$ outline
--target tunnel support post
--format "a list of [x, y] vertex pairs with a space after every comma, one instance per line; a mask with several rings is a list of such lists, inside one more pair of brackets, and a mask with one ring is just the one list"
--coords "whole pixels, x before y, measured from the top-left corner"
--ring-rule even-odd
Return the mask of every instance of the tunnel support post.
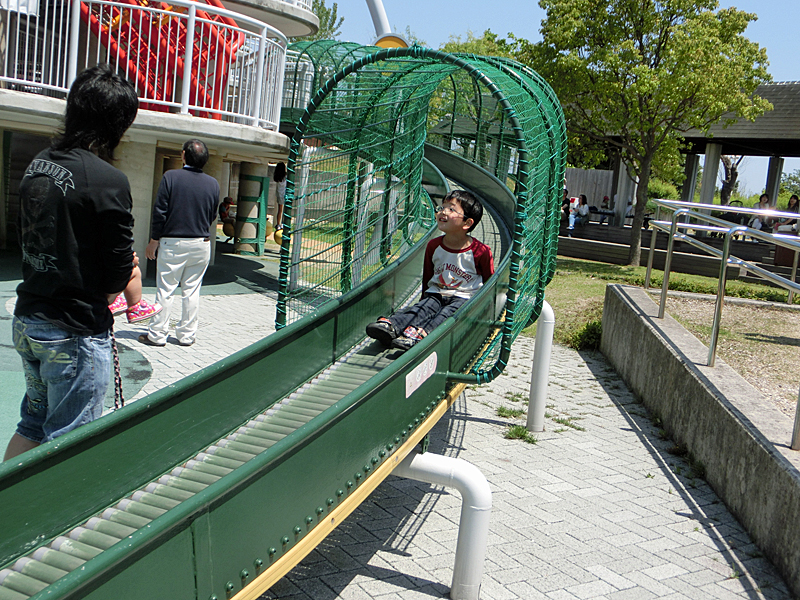
[[453, 576], [450, 594], [451, 600], [478, 600], [483, 572], [488, 538], [491, 509], [491, 490], [487, 480], [477, 467], [464, 460], [430, 453], [408, 455], [392, 472], [398, 476], [432, 484], [455, 488], [461, 495], [462, 503]]
[[527, 420], [527, 429], [532, 432], [544, 432], [544, 419], [547, 396], [547, 390], [555, 321], [554, 311], [547, 301], [543, 301], [542, 311], [537, 322], [537, 330], [535, 342]]

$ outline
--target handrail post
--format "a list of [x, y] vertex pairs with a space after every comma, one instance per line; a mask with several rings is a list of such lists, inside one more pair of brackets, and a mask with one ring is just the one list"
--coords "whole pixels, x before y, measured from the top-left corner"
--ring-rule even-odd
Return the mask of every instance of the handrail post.
[[251, 114], [253, 118], [251, 125], [256, 127], [259, 125], [261, 105], [261, 100], [263, 92], [264, 80], [264, 68], [267, 37], [267, 30], [265, 26], [261, 32], [257, 61], [257, 66], [255, 92]]
[[[792, 270], [791, 277], [791, 281], [796, 283], [797, 270], [798, 266], [798, 259], [800, 256], [800, 251], [795, 250], [794, 254]], [[794, 290], [790, 289], [788, 295], [787, 304], [793, 304]]]
[[800, 391], [798, 397], [795, 416], [793, 432], [791, 444], [791, 449], [796, 451], [800, 449]]
[[193, 59], [194, 41], [196, 21], [196, 5], [192, 4], [189, 8], [187, 23], [187, 36], [185, 46], [184, 64], [181, 94], [181, 105], [180, 114], [189, 114], [189, 101], [192, 63]]
[[708, 359], [707, 363], [709, 367], [713, 367], [715, 363], [715, 355], [718, 339], [719, 330], [726, 286], [728, 259], [729, 259], [732, 230], [729, 229], [725, 234], [720, 267], [720, 274], [718, 280], [718, 289], [709, 347]]
[[68, 53], [68, 62], [66, 88], [69, 89], [77, 76], [78, 55], [80, 32], [80, 22], [81, 0], [72, 0], [70, 3]]
[[665, 260], [664, 273], [663, 277], [661, 297], [658, 315], [658, 318], [664, 318], [669, 280], [669, 274], [671, 267], [671, 262], [674, 245], [674, 239], [677, 229], [678, 219], [688, 211], [687, 209], [679, 209], [673, 214], [668, 243], [667, 254]]
[[[647, 264], [645, 282], [645, 289], [648, 290], [650, 289], [652, 267], [653, 265], [655, 251], [656, 241], [658, 230], [656, 227], [652, 227], [651, 230], [650, 246]], [[660, 211], [660, 206], [658, 210]]]

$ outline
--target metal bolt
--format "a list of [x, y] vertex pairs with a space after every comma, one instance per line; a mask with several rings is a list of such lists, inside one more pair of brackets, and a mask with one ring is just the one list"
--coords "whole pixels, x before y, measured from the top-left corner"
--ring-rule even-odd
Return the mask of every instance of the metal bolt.
[[[270, 557], [271, 557], [276, 554], [277, 551], [276, 548], [272, 547], [270, 547], [268, 553]], [[284, 543], [288, 543], [288, 538], [284, 538]]]
[[407, 432], [408, 433], [404, 428], [403, 431], [400, 432], [400, 436], [401, 435], [404, 437], [406, 437]]
[[332, 498], [328, 498], [326, 501], [327, 506], [330, 506], [334, 504], [334, 500]]
[[263, 561], [259, 558], [254, 559], [254, 565], [256, 569], [256, 573], [259, 573], [260, 570], [263, 565]]
[[360, 473], [356, 473], [354, 476], [354, 477], [356, 480], [357, 481], [361, 479], [362, 475]]
[[229, 581], [226, 585], [225, 587], [227, 592], [229, 592], [233, 591], [234, 587], [234, 585], [233, 583]]
[[309, 525], [312, 523], [313, 523], [313, 517], [309, 516], [307, 516], [305, 520], [306, 524]]
[[218, 600], [218, 598], [215, 594], [211, 594], [213, 595], [209, 596], [209, 600]]
[[299, 535], [300, 534], [302, 530], [300, 526], [295, 526], [293, 530], [293, 531], [295, 535]]
[[316, 510], [316, 514], [319, 515], [323, 514], [324, 512], [324, 508], [322, 507], [318, 507]]
[[383, 449], [379, 451], [379, 456], [382, 458], [386, 456], [386, 450], [383, 450]]
[[353, 487], [353, 482], [348, 480], [346, 483], [346, 487], [349, 489]]
[[372, 465], [374, 465], [378, 463], [379, 461], [379, 459], [375, 457], [374, 456], [371, 460]]
[[[344, 493], [345, 492], [341, 489], [337, 489], [336, 494], [337, 497], [341, 497]], [[352, 486], [348, 486], [348, 488], [350, 487]]]
[[[401, 438], [397, 436], [396, 436], [394, 440], [395, 444], [399, 444], [401, 440]], [[403, 435], [405, 435], [405, 432], [403, 432]]]
[[281, 541], [283, 545], [285, 545], [289, 543], [289, 541], [290, 541], [288, 536], [284, 536]]
[[240, 577], [242, 580], [243, 584], [249, 577], [249, 572], [245, 569], [243, 569], [240, 573]]
[[365, 465], [363, 468], [363, 469], [365, 473], [369, 473], [371, 469], [372, 468], [368, 465]]

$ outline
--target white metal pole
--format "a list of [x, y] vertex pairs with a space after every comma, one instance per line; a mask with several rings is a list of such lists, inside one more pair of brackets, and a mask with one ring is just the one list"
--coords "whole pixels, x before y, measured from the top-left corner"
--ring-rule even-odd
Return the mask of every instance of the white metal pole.
[[70, 4], [70, 17], [68, 48], [67, 80], [65, 86], [69, 89], [77, 76], [78, 54], [80, 31], [80, 20], [81, 0], [73, 0]]
[[376, 32], [378, 38], [391, 33], [391, 29], [389, 23], [382, 1], [383, 0], [366, 0], [373, 22]]
[[546, 405], [549, 371], [555, 322], [554, 311], [547, 301], [544, 300], [541, 313], [537, 321], [537, 330], [536, 334], [527, 419], [527, 429], [532, 432], [544, 432], [544, 418]]
[[257, 67], [255, 93], [251, 114], [253, 118], [251, 125], [257, 127], [261, 116], [262, 93], [265, 85], [264, 76], [264, 68], [267, 39], [267, 30], [265, 26], [261, 32], [257, 57]]
[[427, 483], [455, 488], [462, 496], [462, 504], [454, 568], [450, 596], [451, 600], [478, 600], [486, 553], [491, 512], [491, 490], [487, 480], [477, 467], [464, 460], [430, 453], [419, 454], [411, 453], [392, 471], [395, 475]]
[[184, 66], [181, 93], [181, 105], [180, 114], [188, 114], [189, 110], [189, 102], [192, 64], [193, 58], [193, 45], [195, 33], [196, 17], [196, 4], [191, 4], [189, 10], [187, 24], [187, 35], [185, 45]]

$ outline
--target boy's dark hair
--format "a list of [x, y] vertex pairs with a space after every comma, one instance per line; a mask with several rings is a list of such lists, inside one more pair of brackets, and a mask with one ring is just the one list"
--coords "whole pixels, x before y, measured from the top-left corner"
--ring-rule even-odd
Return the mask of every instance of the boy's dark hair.
[[67, 99], [63, 133], [53, 140], [52, 148], [61, 152], [78, 148], [95, 151], [110, 158], [114, 149], [119, 143], [123, 135], [133, 122], [138, 111], [138, 99], [135, 88], [129, 81], [115, 72], [106, 64], [101, 64], [83, 71], [77, 76], [70, 89]]
[[471, 193], [465, 190], [452, 190], [442, 200], [443, 203], [450, 200], [457, 200], [464, 214], [464, 219], [473, 219], [473, 225], [468, 229], [468, 233], [474, 230], [481, 220], [483, 213], [483, 207], [476, 197]]
[[207, 162], [209, 157], [208, 149], [205, 143], [197, 139], [190, 139], [184, 143], [182, 150], [185, 154], [184, 156], [186, 164], [191, 167], [202, 169]]

